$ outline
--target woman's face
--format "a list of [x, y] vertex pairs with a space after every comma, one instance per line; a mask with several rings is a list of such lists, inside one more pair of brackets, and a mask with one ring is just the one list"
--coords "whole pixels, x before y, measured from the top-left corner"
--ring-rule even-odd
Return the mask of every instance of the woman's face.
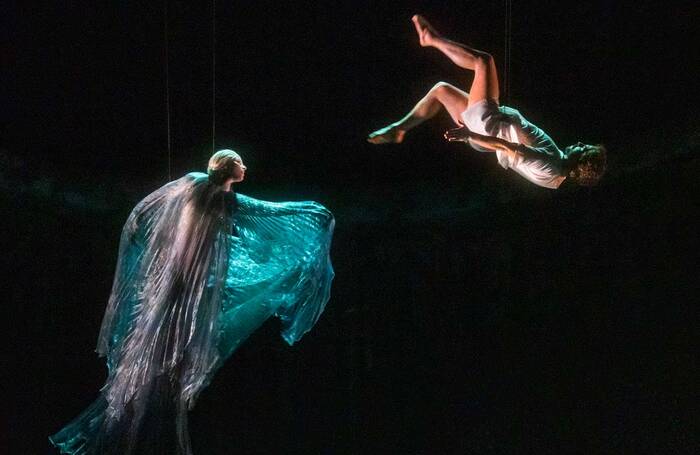
[[247, 169], [242, 160], [243, 159], [235, 159], [234, 162], [235, 163], [232, 172], [232, 177], [233, 183], [239, 182], [243, 181], [245, 177], [245, 173]]

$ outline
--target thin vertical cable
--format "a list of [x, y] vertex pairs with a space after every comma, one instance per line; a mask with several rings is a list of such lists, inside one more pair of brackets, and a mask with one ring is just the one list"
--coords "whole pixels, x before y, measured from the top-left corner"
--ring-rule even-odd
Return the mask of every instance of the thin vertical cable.
[[503, 67], [502, 90], [502, 94], [503, 102], [506, 103], [508, 102], [507, 97], [507, 93], [508, 89], [507, 85], [508, 75], [508, 63], [507, 59], [508, 51], [508, 27], [507, 10], [508, 0], [503, 0], [503, 8], [504, 28], [503, 43], [504, 47], [503, 56]]
[[504, 89], [504, 96], [506, 103], [510, 102], [511, 82], [511, 52], [513, 36], [513, 13], [512, 15], [513, 7], [513, 0], [505, 0], [505, 22], [504, 53], [505, 67], [503, 75]]
[[512, 47], [512, 0], [508, 0], [508, 55], [509, 77], [508, 86], [509, 91], [508, 93], [509, 101], [510, 103], [510, 98], [512, 82], [512, 61], [511, 57]]
[[216, 152], [216, 0], [212, 0], [212, 154]]
[[511, 58], [512, 36], [512, 0], [504, 0], [504, 60], [503, 83], [504, 100], [507, 104], [510, 100], [511, 72]]
[[165, 87], [166, 115], [167, 141], [167, 149], [168, 157], [167, 162], [168, 176], [168, 180], [172, 180], [172, 169], [171, 146], [171, 133], [170, 94], [169, 71], [169, 41], [168, 18], [168, 0], [164, 0], [164, 25], [165, 59]]

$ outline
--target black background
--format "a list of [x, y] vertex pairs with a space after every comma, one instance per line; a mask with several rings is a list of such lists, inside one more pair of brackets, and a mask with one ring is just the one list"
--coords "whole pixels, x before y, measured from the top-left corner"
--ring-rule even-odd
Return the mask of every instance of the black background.
[[2, 240], [6, 335], [3, 441], [11, 453], [51, 453], [47, 439], [95, 399], [106, 372], [93, 349], [112, 278], [120, 227], [134, 203], [169, 179], [173, 177], [204, 168], [212, 149], [212, 98], [216, 98], [215, 147], [239, 150], [250, 170], [239, 192], [269, 200], [317, 199], [337, 215], [333, 257], [337, 275], [329, 307], [314, 330], [293, 348], [282, 345], [274, 319], [268, 322], [236, 353], [203, 394], [190, 416], [194, 453], [512, 453], [693, 452], [698, 446], [696, 330], [698, 175], [697, 7], [695, 2], [513, 2], [510, 92], [507, 101], [564, 146], [576, 141], [606, 144], [611, 155], [608, 176], [596, 189], [543, 190], [498, 167], [493, 157], [442, 140], [442, 131], [452, 126], [446, 114], [410, 133], [404, 145], [377, 147], [365, 143], [366, 134], [402, 116], [438, 80], [468, 88], [471, 78], [436, 51], [419, 47], [410, 17], [421, 12], [444, 34], [492, 53], [503, 68], [505, 10], [503, 1], [385, 2], [216, 2], [216, 92], [212, 90], [212, 3], [168, 2], [171, 131], [172, 147], [167, 151], [164, 3], [78, 2], [9, 4], [3, 17], [1, 130]]

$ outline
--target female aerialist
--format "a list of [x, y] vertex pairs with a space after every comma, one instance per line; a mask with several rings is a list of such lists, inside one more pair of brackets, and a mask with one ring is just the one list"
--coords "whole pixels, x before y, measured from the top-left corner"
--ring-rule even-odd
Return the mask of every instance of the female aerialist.
[[563, 152], [545, 132], [526, 120], [517, 110], [504, 106], [499, 106], [499, 85], [496, 68], [493, 57], [486, 53], [447, 39], [440, 35], [423, 17], [416, 15], [412, 19], [419, 37], [420, 45], [424, 47], [433, 47], [441, 51], [459, 67], [474, 71], [474, 77], [469, 94], [445, 82], [437, 83], [404, 118], [370, 134], [367, 141], [374, 144], [401, 143], [407, 131], [434, 116], [444, 107], [455, 123], [461, 126], [445, 133], [446, 140], [467, 142], [475, 149], [484, 152], [495, 152], [499, 163], [505, 169], [511, 168], [528, 180], [540, 186], [556, 189], [566, 180], [581, 185], [591, 186], [596, 184], [605, 172], [606, 164], [606, 149], [600, 145], [588, 145], [580, 143], [567, 147]]
[[64, 454], [139, 454], [188, 455], [192, 454], [187, 427], [187, 413], [220, 366], [247, 337], [272, 315], [281, 318], [283, 339], [291, 345], [315, 324], [329, 298], [333, 271], [328, 254], [335, 221], [330, 212], [315, 202], [270, 203], [233, 193], [231, 185], [244, 179], [246, 169], [239, 155], [230, 150], [221, 150], [210, 158], [207, 174], [191, 173], [162, 187], [142, 200], [130, 214], [122, 231], [115, 279], [98, 339], [97, 352], [106, 358], [108, 377], [97, 400], [50, 440]]

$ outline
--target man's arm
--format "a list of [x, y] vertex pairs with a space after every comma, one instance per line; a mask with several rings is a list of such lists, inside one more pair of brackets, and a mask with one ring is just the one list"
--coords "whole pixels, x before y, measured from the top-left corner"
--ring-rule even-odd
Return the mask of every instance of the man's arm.
[[470, 130], [466, 127], [452, 129], [447, 131], [444, 136], [448, 141], [458, 141], [465, 142], [469, 141], [492, 152], [502, 151], [508, 154], [511, 159], [515, 158], [519, 155], [524, 156], [535, 152], [527, 147], [517, 143], [513, 143], [497, 137], [487, 136], [476, 133]]

